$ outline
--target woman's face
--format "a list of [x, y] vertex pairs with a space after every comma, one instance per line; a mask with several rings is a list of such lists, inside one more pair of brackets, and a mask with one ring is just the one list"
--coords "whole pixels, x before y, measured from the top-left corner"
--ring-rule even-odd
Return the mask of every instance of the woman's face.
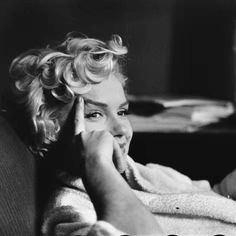
[[133, 132], [129, 121], [127, 116], [128, 114], [128, 102], [125, 95], [124, 90], [120, 81], [116, 75], [112, 74], [107, 80], [105, 80], [99, 84], [93, 85], [91, 90], [83, 96], [84, 102], [84, 107], [85, 127], [86, 131], [107, 131], [111, 133], [118, 143], [120, 147], [123, 154], [126, 155], [128, 154], [129, 147]]

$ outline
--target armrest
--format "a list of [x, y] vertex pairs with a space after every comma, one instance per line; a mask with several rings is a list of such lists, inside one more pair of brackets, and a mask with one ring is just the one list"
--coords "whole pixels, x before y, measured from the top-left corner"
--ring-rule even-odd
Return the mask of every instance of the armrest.
[[35, 221], [36, 217], [35, 202], [35, 162], [33, 157], [26, 147], [21, 141], [5, 119], [0, 116], [0, 194], [0, 235], [20, 235], [24, 236], [31, 235], [35, 235]]

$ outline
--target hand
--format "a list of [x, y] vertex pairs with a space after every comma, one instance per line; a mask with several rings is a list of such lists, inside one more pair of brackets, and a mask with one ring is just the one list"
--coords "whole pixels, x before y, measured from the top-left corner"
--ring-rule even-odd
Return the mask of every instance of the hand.
[[233, 199], [236, 200], [236, 168], [234, 171], [229, 174], [218, 184], [214, 186], [214, 190], [220, 194], [222, 195]]
[[138, 234], [143, 235], [148, 234], [157, 235], [162, 232], [158, 224], [153, 216], [137, 198], [127, 183], [119, 173], [123, 172], [125, 169], [125, 160], [118, 144], [111, 134], [106, 131], [97, 131], [87, 132], [86, 130], [84, 118], [84, 104], [81, 96], [76, 105], [75, 118], [75, 144], [80, 154], [80, 158], [84, 161], [84, 173], [82, 177], [84, 185], [96, 211], [97, 219], [107, 221], [119, 229], [125, 232], [136, 235]]
[[119, 146], [117, 142], [109, 132], [105, 131], [95, 131], [87, 132], [85, 127], [84, 112], [84, 102], [82, 97], [79, 97], [76, 102], [75, 119], [75, 141], [76, 149], [80, 154], [80, 158], [82, 158], [85, 163], [85, 167], [89, 167], [96, 164], [104, 164], [109, 165], [116, 168], [120, 173], [124, 172], [126, 167], [126, 163], [123, 157]]

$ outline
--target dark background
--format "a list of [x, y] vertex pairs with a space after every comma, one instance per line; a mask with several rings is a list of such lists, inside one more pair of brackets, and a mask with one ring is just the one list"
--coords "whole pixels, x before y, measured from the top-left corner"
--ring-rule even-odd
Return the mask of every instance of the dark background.
[[234, 30], [234, 7], [233, 0], [121, 0], [102, 0], [98, 1], [86, 0], [0, 0], [0, 50], [1, 88], [0, 92], [8, 88], [8, 70], [10, 62], [20, 53], [31, 48], [42, 47], [55, 40], [62, 40], [67, 32], [78, 31], [88, 36], [106, 40], [110, 38], [111, 34], [120, 34], [129, 49], [127, 73], [130, 79], [130, 92], [134, 94], [163, 95], [192, 95], [234, 100], [235, 86], [233, 72], [233, 54], [232, 50]]

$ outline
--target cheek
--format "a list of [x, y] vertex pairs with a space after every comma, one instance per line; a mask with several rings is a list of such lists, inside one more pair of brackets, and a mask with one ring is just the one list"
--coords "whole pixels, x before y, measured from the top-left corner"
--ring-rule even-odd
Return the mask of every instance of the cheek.
[[109, 129], [102, 123], [98, 122], [94, 122], [86, 121], [85, 119], [85, 130], [86, 132], [97, 131], [105, 131]]

